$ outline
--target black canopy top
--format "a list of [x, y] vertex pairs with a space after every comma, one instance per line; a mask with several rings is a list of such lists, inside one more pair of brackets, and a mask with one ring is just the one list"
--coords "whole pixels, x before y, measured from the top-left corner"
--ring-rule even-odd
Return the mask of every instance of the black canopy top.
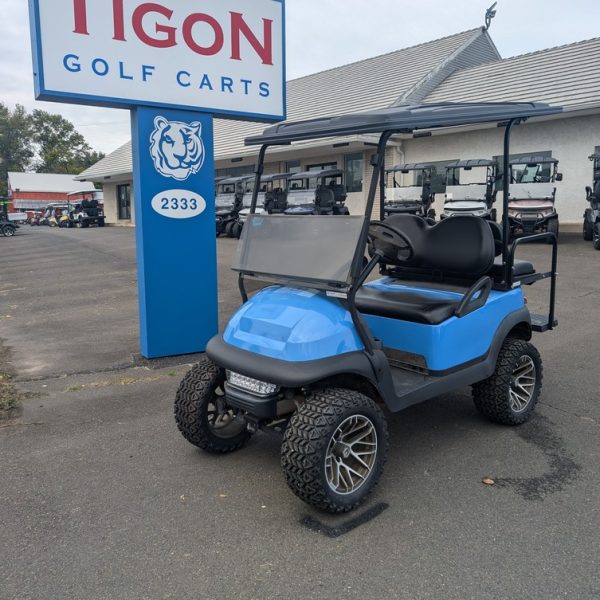
[[255, 177], [255, 175], [251, 174], [247, 175], [235, 177], [232, 177], [224, 179], [218, 182], [219, 185], [228, 184], [233, 184], [242, 183], [249, 180], [253, 180]]
[[589, 158], [590, 161], [594, 161], [595, 160], [600, 159], [600, 153], [596, 153], [592, 155]]
[[267, 128], [262, 135], [249, 137], [245, 140], [246, 145], [283, 145], [302, 140], [363, 134], [381, 133], [388, 130], [397, 133], [411, 133], [417, 130], [459, 126], [463, 125], [506, 121], [561, 113], [563, 108], [541, 103], [530, 103], [447, 103], [416, 105], [406, 105], [371, 111], [291, 123], [284, 122]]
[[275, 181], [291, 179], [292, 173], [287, 172], [285, 173], [280, 173], [264, 176], [261, 177], [261, 183], [273, 182]]
[[497, 162], [493, 160], [485, 159], [471, 159], [467, 160], [459, 160], [449, 163], [446, 167], [447, 170], [458, 168], [464, 168], [487, 167], [496, 166]]
[[386, 169], [386, 173], [396, 172], [400, 172], [421, 171], [433, 168], [434, 165], [430, 163], [408, 163], [394, 166]]
[[[336, 169], [324, 169], [326, 170], [314, 171], [308, 171], [296, 173], [292, 174], [288, 179], [291, 180], [308, 179], [321, 178], [334, 177], [338, 177], [343, 175], [343, 171]], [[263, 178], [262, 181], [266, 181]]]
[[558, 160], [552, 157], [547, 157], [531, 155], [529, 156], [524, 156], [517, 159], [511, 159], [510, 163], [511, 165], [536, 164], [557, 164], [560, 162]]

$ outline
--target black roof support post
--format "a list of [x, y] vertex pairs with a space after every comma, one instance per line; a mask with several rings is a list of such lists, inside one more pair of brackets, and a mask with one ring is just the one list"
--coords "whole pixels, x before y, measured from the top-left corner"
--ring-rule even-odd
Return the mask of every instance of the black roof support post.
[[255, 213], [262, 175], [264, 171], [264, 165], [265, 157], [268, 145], [263, 145], [261, 147], [255, 173], [256, 173], [252, 198], [252, 201], [250, 210], [250, 214], [255, 214]]
[[510, 253], [509, 248], [510, 231], [508, 210], [509, 208], [509, 197], [511, 173], [510, 170], [510, 143], [511, 131], [513, 126], [517, 120], [513, 119], [507, 123], [504, 136], [503, 176], [503, 218], [502, 222], [503, 238], [503, 271], [505, 284], [509, 290], [512, 285], [512, 265], [509, 260]]

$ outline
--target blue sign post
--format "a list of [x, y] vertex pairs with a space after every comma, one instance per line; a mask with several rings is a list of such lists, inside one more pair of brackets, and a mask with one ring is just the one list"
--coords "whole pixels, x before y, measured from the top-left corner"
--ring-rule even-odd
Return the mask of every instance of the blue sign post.
[[175, 110], [161, 110], [139, 107], [132, 111], [132, 132], [141, 348], [144, 357], [152, 358], [203, 351], [209, 339], [218, 332], [217, 263], [215, 237], [213, 134], [212, 116], [206, 114]]
[[140, 0], [93, 2], [89, 0], [29, 0], [36, 99], [130, 109], [132, 115], [133, 161], [139, 295], [141, 352], [148, 359], [204, 351], [208, 340], [218, 332], [218, 307], [215, 218], [213, 117], [271, 122], [285, 119], [285, 0], [204, 0], [200, 3], [178, 0], [151, 3]]

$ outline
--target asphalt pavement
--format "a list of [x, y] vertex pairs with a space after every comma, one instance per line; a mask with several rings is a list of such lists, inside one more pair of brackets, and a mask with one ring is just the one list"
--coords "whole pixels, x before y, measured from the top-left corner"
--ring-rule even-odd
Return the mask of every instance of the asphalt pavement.
[[[134, 231], [126, 229], [51, 230], [47, 228], [22, 228], [15, 238], [0, 239], [0, 339], [20, 390], [28, 396], [21, 419], [0, 425], [0, 600], [20, 600], [48, 598], [107, 599], [426, 599], [600, 598], [600, 409], [598, 403], [600, 340], [600, 254], [574, 235], [563, 236], [560, 247], [559, 329], [534, 338], [545, 364], [544, 391], [535, 419], [516, 430], [490, 424], [475, 413], [468, 388], [390, 417], [390, 454], [380, 485], [367, 506], [349, 516], [327, 517], [302, 504], [286, 487], [279, 463], [279, 440], [259, 433], [243, 451], [226, 457], [207, 456], [193, 448], [178, 434], [172, 416], [172, 397], [193, 356], [152, 363], [138, 357]], [[228, 268], [236, 246], [234, 240], [218, 240], [221, 323], [239, 306], [236, 279]], [[526, 292], [533, 310], [542, 310], [549, 289], [542, 283]], [[550, 249], [538, 244], [521, 252], [542, 268]], [[496, 480], [493, 487], [481, 483], [486, 476]]]

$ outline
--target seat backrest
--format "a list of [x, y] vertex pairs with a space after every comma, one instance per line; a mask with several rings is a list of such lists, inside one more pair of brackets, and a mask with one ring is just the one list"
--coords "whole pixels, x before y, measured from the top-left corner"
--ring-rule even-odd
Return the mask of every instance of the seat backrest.
[[334, 191], [330, 187], [324, 186], [320, 186], [317, 188], [316, 201], [317, 207], [319, 207], [323, 210], [327, 210], [332, 209], [335, 203], [335, 198]]
[[334, 195], [334, 199], [335, 203], [344, 203], [347, 198], [347, 191], [345, 186], [341, 184], [334, 184], [329, 184], [329, 188], [333, 191]]
[[434, 225], [429, 224], [424, 218], [415, 215], [397, 214], [387, 218], [384, 223], [399, 231], [409, 239], [413, 249], [413, 257], [407, 261], [398, 260], [398, 248], [391, 248], [389, 244], [376, 244], [384, 253], [384, 261], [408, 270], [414, 269], [431, 273], [473, 279], [481, 277], [491, 269], [496, 255], [496, 245], [492, 229], [485, 220], [472, 216], [455, 216], [444, 220]]

